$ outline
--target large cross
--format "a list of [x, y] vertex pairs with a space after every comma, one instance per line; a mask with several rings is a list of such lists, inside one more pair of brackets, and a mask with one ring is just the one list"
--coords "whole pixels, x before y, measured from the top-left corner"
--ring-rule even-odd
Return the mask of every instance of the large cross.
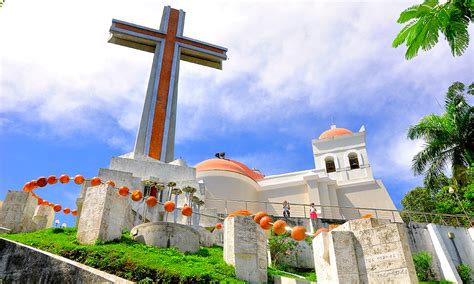
[[110, 31], [111, 35], [109, 42], [145, 51], [154, 53], [154, 57], [143, 110], [134, 150], [135, 155], [145, 155], [166, 162], [174, 160], [174, 148], [177, 102], [178, 77], [180, 60], [191, 62], [215, 68], [222, 69], [222, 61], [227, 59], [226, 54], [227, 49], [222, 47], [192, 39], [183, 36], [185, 12], [165, 6], [159, 30], [149, 28], [113, 19]]

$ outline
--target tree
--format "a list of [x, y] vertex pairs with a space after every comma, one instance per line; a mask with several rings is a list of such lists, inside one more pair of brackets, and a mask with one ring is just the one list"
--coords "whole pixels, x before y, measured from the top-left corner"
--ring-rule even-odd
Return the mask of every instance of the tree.
[[[467, 101], [465, 94], [465, 85], [459, 82], [455, 82], [449, 88], [445, 100], [445, 113], [438, 115], [433, 114], [423, 117], [419, 123], [409, 128], [407, 136], [410, 140], [421, 139], [425, 141], [424, 149], [415, 155], [412, 161], [412, 169], [416, 175], [424, 174], [428, 184], [429, 184], [445, 170], [446, 166], [451, 165], [452, 174], [456, 182], [461, 186], [466, 185], [467, 179], [466, 171], [468, 165], [472, 164], [472, 157], [474, 157], [474, 108]], [[470, 84], [467, 93], [473, 95], [474, 93], [474, 84]]]
[[474, 0], [449, 0], [441, 5], [438, 0], [426, 0], [421, 4], [412, 6], [402, 12], [397, 22], [401, 24], [408, 23], [401, 30], [393, 41], [392, 46], [397, 47], [406, 42], [407, 50], [405, 54], [406, 59], [411, 59], [417, 55], [420, 48], [425, 51], [429, 50], [438, 43], [439, 35], [439, 31], [443, 34], [448, 42], [453, 56], [458, 56], [462, 55], [469, 45], [469, 36], [468, 29], [469, 23], [474, 21]]

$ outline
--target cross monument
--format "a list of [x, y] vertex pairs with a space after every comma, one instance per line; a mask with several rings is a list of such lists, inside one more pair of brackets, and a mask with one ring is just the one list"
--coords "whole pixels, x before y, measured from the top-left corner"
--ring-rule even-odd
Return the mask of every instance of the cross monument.
[[111, 35], [109, 42], [145, 51], [154, 53], [154, 57], [141, 119], [134, 150], [134, 155], [145, 155], [164, 162], [174, 161], [174, 149], [177, 103], [177, 98], [179, 63], [182, 60], [222, 70], [222, 61], [227, 59], [226, 53], [227, 49], [222, 47], [203, 42], [183, 36], [185, 12], [166, 6], [164, 9], [159, 30], [149, 28], [113, 19], [110, 31]]

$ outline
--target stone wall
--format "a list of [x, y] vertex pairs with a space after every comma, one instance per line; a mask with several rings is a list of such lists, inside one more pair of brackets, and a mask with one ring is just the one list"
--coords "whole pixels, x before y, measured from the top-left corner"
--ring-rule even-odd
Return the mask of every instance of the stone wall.
[[134, 283], [129, 281], [73, 261], [50, 253], [44, 252], [34, 248], [12, 241], [0, 238], [0, 283]]

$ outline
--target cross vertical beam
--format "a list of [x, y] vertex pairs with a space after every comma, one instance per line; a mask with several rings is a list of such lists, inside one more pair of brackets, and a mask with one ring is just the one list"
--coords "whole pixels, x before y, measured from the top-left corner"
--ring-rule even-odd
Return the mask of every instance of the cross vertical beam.
[[165, 6], [159, 30], [149, 28], [113, 19], [110, 30], [111, 34], [109, 42], [145, 51], [154, 53], [153, 61], [143, 110], [134, 150], [134, 155], [145, 155], [168, 163], [174, 159], [174, 147], [176, 122], [179, 63], [182, 60], [218, 69], [222, 69], [222, 61], [227, 59], [226, 54], [228, 49], [189, 38], [183, 36], [184, 20], [185, 15], [184, 11]]

